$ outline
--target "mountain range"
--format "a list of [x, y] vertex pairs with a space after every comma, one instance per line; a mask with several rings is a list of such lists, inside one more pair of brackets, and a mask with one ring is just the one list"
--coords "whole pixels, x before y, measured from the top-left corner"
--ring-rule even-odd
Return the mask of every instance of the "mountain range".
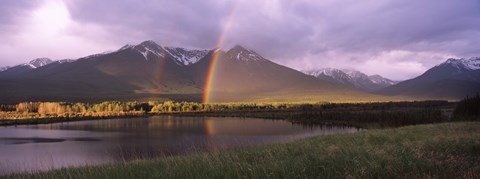
[[323, 68], [318, 70], [314, 70], [304, 71], [305, 74], [311, 75], [323, 80], [329, 81], [338, 84], [344, 85], [368, 92], [373, 92], [387, 87], [395, 84], [399, 82], [397, 82], [383, 77], [379, 75], [373, 75], [369, 76], [359, 71], [353, 70], [343, 70], [332, 68]]
[[55, 61], [45, 58], [34, 59], [28, 63], [0, 69], [0, 100], [4, 105], [26, 101], [44, 101], [95, 102], [109, 100], [136, 100], [167, 99], [183, 101], [203, 101], [208, 95], [208, 102], [232, 102], [241, 101], [245, 102], [290, 101], [359, 101], [411, 99], [410, 97], [425, 99], [435, 99], [439, 98], [458, 99], [476, 92], [480, 90], [478, 58], [466, 59], [452, 59], [429, 70], [419, 77], [399, 83], [376, 75], [369, 76], [357, 71], [330, 69], [302, 72], [277, 64], [253, 51], [238, 45], [225, 51], [221, 49], [201, 50], [176, 47], [163, 47], [152, 41], [145, 41], [136, 45], [126, 45], [114, 51], [106, 52], [75, 59], [67, 59]]
[[205, 50], [192, 50], [175, 47], [163, 47], [152, 41], [146, 41], [136, 45], [126, 45], [115, 51], [96, 54], [74, 60], [53, 61], [48, 59], [38, 60], [6, 69], [0, 73], [0, 102], [5, 103], [16, 103], [22, 101], [82, 101], [127, 100], [164, 99], [195, 101], [202, 101], [212, 64], [216, 63], [214, 73], [211, 78], [213, 82], [209, 89], [209, 101], [214, 102], [249, 101], [321, 101], [344, 100], [367, 100], [380, 98], [374, 95], [365, 93], [313, 77], [287, 67], [275, 63], [250, 50], [238, 45], [225, 52], [219, 49]]

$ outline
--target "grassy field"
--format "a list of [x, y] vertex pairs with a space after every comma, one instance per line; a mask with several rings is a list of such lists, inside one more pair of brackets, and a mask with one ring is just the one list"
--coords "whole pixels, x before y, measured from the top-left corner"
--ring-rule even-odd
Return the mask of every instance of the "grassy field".
[[375, 129], [352, 134], [313, 137], [285, 144], [277, 144], [232, 150], [171, 157], [155, 160], [127, 162], [123, 163], [79, 168], [60, 169], [42, 173], [13, 175], [6, 178], [343, 178], [347, 177], [362, 178], [480, 178], [480, 122], [460, 122], [458, 123], [446, 123], [411, 126], [392, 129]]

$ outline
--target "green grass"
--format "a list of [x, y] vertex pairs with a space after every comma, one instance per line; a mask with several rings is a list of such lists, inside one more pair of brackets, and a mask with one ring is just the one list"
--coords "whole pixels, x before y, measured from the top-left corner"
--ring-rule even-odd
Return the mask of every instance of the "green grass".
[[375, 129], [352, 134], [313, 137], [285, 144], [277, 144], [225, 151], [202, 153], [183, 156], [169, 157], [155, 160], [137, 161], [88, 167], [62, 169], [41, 173], [13, 175], [7, 177], [14, 178], [343, 178], [347, 177], [364, 178], [480, 178], [480, 122], [461, 122], [459, 123], [447, 123], [413, 126], [391, 129]]

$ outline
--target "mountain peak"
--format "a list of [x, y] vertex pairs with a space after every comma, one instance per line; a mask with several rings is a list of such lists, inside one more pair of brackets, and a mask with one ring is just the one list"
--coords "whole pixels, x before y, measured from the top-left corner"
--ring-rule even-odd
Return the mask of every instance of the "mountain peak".
[[347, 69], [343, 70], [344, 72], [353, 78], [359, 78], [368, 79], [368, 75], [365, 74], [359, 71], [350, 69]]
[[150, 47], [160, 47], [160, 45], [159, 45], [155, 42], [152, 40], [149, 40], [145, 41], [139, 44], [140, 45]]
[[149, 60], [149, 57], [152, 57], [152, 55], [158, 57], [165, 57], [165, 49], [153, 41], [152, 40], [148, 40], [136, 45], [132, 45], [128, 44], [119, 49], [119, 51], [122, 50], [131, 49], [136, 51], [141, 54], [144, 58], [145, 60]]
[[159, 49], [163, 48], [155, 42], [151, 40], [146, 40], [136, 45], [128, 44], [125, 45], [118, 50], [118, 51], [128, 49]]
[[439, 65], [450, 65], [459, 69], [463, 68], [469, 70], [476, 70], [480, 69], [480, 57], [472, 57], [467, 59], [465, 58], [456, 59], [454, 58], [450, 58], [445, 62]]
[[33, 68], [36, 68], [47, 65], [53, 62], [51, 59], [47, 58], [39, 58], [32, 60], [28, 63], [24, 64], [27, 65]]
[[127, 44], [125, 45], [118, 50], [121, 50], [128, 49], [133, 47], [136, 45]]
[[242, 46], [237, 44], [238, 45], [236, 45], [229, 50], [242, 51], [250, 51], [248, 50]]
[[264, 58], [257, 53], [251, 50], [249, 50], [239, 45], [235, 45], [234, 47], [227, 51], [227, 55], [231, 58], [229, 59], [233, 59], [241, 61], [261, 61], [266, 59]]

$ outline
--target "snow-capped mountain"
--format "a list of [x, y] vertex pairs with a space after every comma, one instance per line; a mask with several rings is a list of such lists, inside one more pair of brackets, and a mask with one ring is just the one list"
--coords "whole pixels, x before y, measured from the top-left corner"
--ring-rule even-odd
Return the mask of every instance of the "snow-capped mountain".
[[196, 50], [188, 49], [177, 47], [163, 47], [159, 45], [153, 41], [149, 40], [141, 43], [137, 45], [132, 45], [128, 44], [124, 46], [117, 51], [116, 52], [129, 49], [132, 49], [143, 55], [145, 60], [151, 60], [157, 58], [165, 58], [168, 56], [173, 57], [176, 63], [180, 65], [185, 65], [185, 66], [194, 64], [208, 54], [209, 50]]
[[14, 71], [12, 70], [18, 71], [29, 70], [34, 69], [45, 66], [51, 64], [55, 62], [62, 63], [71, 62], [75, 60], [67, 59], [55, 61], [54, 61], [48, 58], [39, 58], [32, 60], [27, 63], [19, 64], [21, 65], [1, 67], [0, 70], [0, 72], [9, 71]]
[[480, 68], [480, 57], [473, 57], [468, 59], [464, 58], [458, 59], [451, 58], [449, 59], [445, 62], [436, 66], [449, 65], [456, 68], [460, 70], [479, 70]]
[[335, 83], [350, 86], [358, 89], [371, 92], [396, 84], [396, 82], [386, 78], [382, 77], [379, 75], [375, 75], [369, 76], [361, 72], [354, 70], [342, 70], [331, 68], [322, 68], [324, 69], [306, 71], [303, 73], [314, 76], [320, 79], [326, 80]]
[[191, 65], [197, 63], [197, 62], [208, 54], [209, 50], [194, 50], [177, 47], [165, 47], [166, 51], [176, 59], [176, 61], [177, 61], [185, 65]]
[[345, 85], [349, 85], [353, 84], [354, 81], [353, 80], [350, 76], [341, 70], [333, 68], [322, 68], [324, 69], [306, 71], [304, 72], [305, 74], [314, 76], [318, 78], [322, 79], [335, 83], [337, 83]]
[[397, 84], [379, 91], [379, 94], [411, 96], [417, 97], [419, 96], [424, 97], [452, 99], [459, 99], [464, 97], [467, 95], [473, 95], [478, 92], [480, 92], [480, 57], [472, 57], [474, 58], [449, 59], [442, 63], [428, 70], [423, 74], [415, 78]]
[[15, 76], [22, 73], [48, 65], [55, 62], [48, 58], [38, 58], [33, 60], [32, 60], [27, 63], [22, 64], [10, 67], [4, 67], [0, 72], [3, 76], [10, 75]]
[[33, 60], [32, 60], [27, 63], [22, 64], [10, 67], [2, 67], [0, 71], [5, 71], [16, 68], [24, 68], [33, 69], [47, 65], [53, 62], [55, 62], [48, 58], [38, 58]]

